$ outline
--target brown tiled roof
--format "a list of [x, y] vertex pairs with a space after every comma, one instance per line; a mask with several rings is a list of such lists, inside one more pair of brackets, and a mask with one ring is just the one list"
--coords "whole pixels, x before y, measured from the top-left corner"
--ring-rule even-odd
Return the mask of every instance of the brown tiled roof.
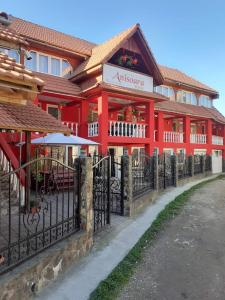
[[41, 79], [34, 75], [35, 74], [31, 71], [26, 69], [25, 68], [22, 64], [15, 63], [17, 62], [13, 59], [8, 57], [6, 54], [0, 53], [0, 76], [3, 76], [5, 81], [7, 81], [7, 79], [13, 80], [17, 80], [21, 81], [26, 84], [26, 83], [30, 83], [34, 84], [38, 86], [39, 90], [43, 87], [44, 83]]
[[163, 101], [165, 102], [156, 103], [155, 105], [155, 109], [157, 110], [169, 112], [180, 113], [186, 115], [188, 115], [200, 117], [212, 119], [216, 121], [222, 123], [220, 122], [225, 123], [225, 117], [215, 108], [208, 108], [201, 106], [192, 105], [188, 104], [180, 103], [172, 101]]
[[16, 33], [16, 31], [12, 29], [7, 27], [0, 24], [0, 40], [4, 40], [10, 42], [12, 42], [16, 44], [27, 46], [29, 45], [28, 43], [23, 37]]
[[130, 88], [126, 88], [109, 84], [102, 82], [98, 85], [105, 89], [111, 91], [119, 92], [123, 94], [127, 94], [134, 95], [146, 98], [148, 98], [149, 101], [151, 98], [159, 101], [164, 101], [169, 102], [167, 97], [164, 96], [158, 93], [152, 92], [146, 92], [139, 90], [132, 89]]
[[138, 25], [136, 24], [124, 31], [116, 35], [102, 44], [98, 45], [93, 48], [91, 53], [91, 57], [86, 60], [86, 61], [79, 65], [71, 76], [71, 78], [94, 67], [103, 63], [116, 50], [121, 43], [122, 42], [123, 42], [128, 38], [135, 32], [138, 27]]
[[35, 76], [36, 75], [43, 80], [45, 85], [44, 86], [43, 91], [50, 92], [54, 92], [56, 93], [70, 95], [75, 96], [80, 94], [81, 90], [81, 88], [77, 85], [73, 83], [67, 79], [63, 77], [54, 76], [52, 75], [35, 72]]
[[95, 45], [95, 44], [79, 38], [74, 37], [70, 35], [39, 25], [33, 23], [22, 19], [10, 16], [10, 20], [13, 21], [9, 27], [15, 30], [19, 34], [29, 39], [30, 39], [46, 43], [46, 44], [61, 48], [78, 54], [85, 55], [91, 55], [91, 50]]
[[40, 108], [33, 104], [34, 103], [28, 102], [26, 105], [9, 103], [5, 102], [0, 102], [0, 128], [3, 129], [21, 130], [43, 132], [61, 132], [67, 134], [71, 132], [67, 127], [63, 125], [57, 120], [52, 116], [48, 114]]
[[160, 65], [159, 66], [160, 70], [165, 80], [170, 80], [176, 82], [182, 83], [189, 86], [194, 87], [205, 90], [214, 94], [218, 94], [218, 92], [210, 87], [204, 84], [182, 72], [176, 69]]

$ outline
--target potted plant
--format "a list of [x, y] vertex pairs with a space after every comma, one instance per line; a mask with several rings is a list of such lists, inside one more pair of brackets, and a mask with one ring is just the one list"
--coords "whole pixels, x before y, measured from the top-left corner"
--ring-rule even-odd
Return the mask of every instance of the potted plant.
[[39, 201], [35, 200], [31, 200], [30, 203], [30, 212], [33, 214], [40, 213], [38, 212], [42, 209], [41, 208]]

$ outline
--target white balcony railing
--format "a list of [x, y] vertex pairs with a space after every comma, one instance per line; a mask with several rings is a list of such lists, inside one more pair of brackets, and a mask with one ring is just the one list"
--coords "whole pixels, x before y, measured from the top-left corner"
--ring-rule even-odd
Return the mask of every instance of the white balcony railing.
[[190, 141], [191, 143], [200, 144], [206, 144], [207, 140], [207, 138], [206, 134], [190, 134]]
[[99, 126], [98, 122], [91, 122], [93, 123], [89, 123], [88, 126], [88, 137], [93, 137], [98, 136], [99, 132]]
[[121, 121], [109, 121], [109, 136], [126, 137], [141, 138], [145, 138], [146, 136], [146, 124], [136, 123], [132, 123]]
[[183, 143], [183, 133], [175, 132], [165, 131], [164, 134], [164, 142], [179, 143]]
[[219, 136], [212, 135], [212, 144], [217, 145], [223, 145], [224, 144], [224, 140], [223, 137]]
[[77, 136], [78, 134], [78, 123], [74, 122], [64, 121], [61, 122], [63, 123], [61, 124], [66, 125], [70, 130], [71, 128], [72, 134]]

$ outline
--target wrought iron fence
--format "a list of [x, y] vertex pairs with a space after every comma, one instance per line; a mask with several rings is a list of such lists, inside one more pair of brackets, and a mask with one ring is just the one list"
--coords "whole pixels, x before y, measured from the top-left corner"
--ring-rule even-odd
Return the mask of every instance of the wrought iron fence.
[[143, 153], [139, 155], [133, 155], [132, 158], [132, 176], [133, 192], [133, 196], [136, 197], [146, 192], [146, 191], [150, 191], [154, 189], [154, 157], [150, 157]]
[[203, 171], [203, 161], [204, 157], [200, 155], [194, 155], [193, 160], [194, 158], [194, 175], [198, 174], [203, 173], [204, 169]]
[[124, 187], [123, 185], [124, 181], [124, 175], [123, 170], [124, 166], [121, 157], [116, 157], [112, 155], [104, 157], [96, 155], [94, 155], [93, 160], [93, 199], [94, 221], [94, 231], [97, 231], [106, 225], [110, 223], [110, 214], [113, 213], [121, 215], [125, 214], [124, 213], [124, 199], [123, 195]]
[[[78, 160], [75, 168], [70, 167], [53, 158], [42, 158], [33, 160], [14, 171], [10, 168], [8, 173], [1, 176], [0, 181], [0, 274], [31, 257], [66, 237], [78, 231], [80, 227], [80, 165]], [[19, 188], [18, 194], [13, 191], [11, 179], [15, 173], [20, 179], [22, 170], [26, 170], [26, 181], [25, 198], [21, 192], [21, 188]]]
[[208, 155], [205, 157], [205, 171], [208, 172], [212, 171], [212, 157]]
[[95, 232], [102, 228], [107, 224], [110, 224], [110, 176], [111, 178], [110, 169], [110, 156], [103, 157], [96, 155], [93, 158], [93, 200], [94, 222], [94, 232]]
[[183, 178], [191, 177], [191, 172], [190, 157], [188, 157], [183, 154], [179, 154], [177, 157], [177, 166], [178, 176], [178, 180], [185, 179]]
[[158, 176], [159, 188], [160, 190], [165, 189], [170, 186], [173, 186], [175, 182], [175, 160], [174, 156], [169, 154], [170, 153], [163, 153], [163, 154], [158, 156]]

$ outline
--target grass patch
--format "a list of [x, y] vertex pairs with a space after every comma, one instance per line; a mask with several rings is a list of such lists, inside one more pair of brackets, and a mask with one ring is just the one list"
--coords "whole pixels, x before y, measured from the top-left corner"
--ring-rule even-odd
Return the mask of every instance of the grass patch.
[[116, 298], [119, 294], [122, 289], [128, 282], [130, 278], [134, 272], [136, 267], [143, 257], [143, 253], [145, 248], [151, 244], [156, 237], [159, 232], [164, 226], [167, 221], [174, 218], [180, 211], [181, 209], [188, 200], [193, 193], [208, 183], [220, 179], [224, 178], [224, 175], [219, 175], [218, 177], [205, 181], [194, 186], [177, 197], [164, 208], [158, 215], [156, 219], [126, 256], [114, 269], [106, 279], [100, 283], [96, 289], [90, 294], [89, 300], [111, 300]]

